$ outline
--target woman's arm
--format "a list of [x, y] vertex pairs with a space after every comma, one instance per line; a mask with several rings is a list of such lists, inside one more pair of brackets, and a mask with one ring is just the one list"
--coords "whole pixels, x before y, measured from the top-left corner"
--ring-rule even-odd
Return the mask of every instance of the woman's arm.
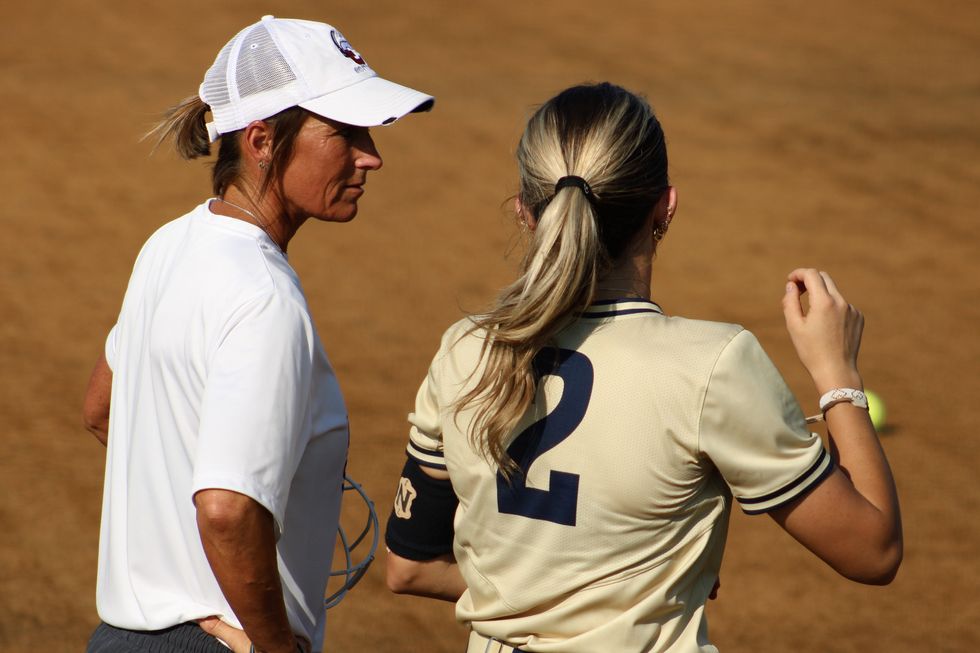
[[452, 547], [452, 521], [456, 506], [448, 471], [422, 466], [409, 459], [403, 472], [402, 482], [409, 481], [417, 495], [410, 509], [399, 518], [394, 512], [388, 523], [388, 549], [386, 563], [387, 584], [392, 593], [409, 594], [450, 601], [457, 601], [466, 588], [455, 559], [451, 553], [434, 556], [430, 554], [421, 560], [404, 557], [392, 551], [390, 547], [403, 546], [408, 543], [414, 548], [428, 549], [434, 544], [444, 551]]
[[257, 651], [272, 653], [296, 653], [298, 641], [291, 629], [286, 613], [277, 562], [273, 516], [260, 504], [248, 496], [224, 489], [206, 489], [195, 493], [194, 500], [197, 510], [197, 522], [205, 552], [221, 590]]
[[103, 445], [107, 446], [112, 377], [112, 372], [108, 365], [104, 353], [99, 358], [91, 374], [83, 404], [83, 424]]
[[[887, 584], [895, 577], [903, 556], [903, 538], [898, 497], [890, 469], [867, 411], [848, 403], [839, 403], [828, 409], [826, 415], [831, 451], [840, 466], [829, 477], [802, 498], [771, 511], [772, 518], [796, 539], [845, 577], [862, 583]], [[863, 327], [863, 316], [843, 298], [828, 274], [812, 269], [798, 269], [790, 273], [783, 305], [788, 330], [800, 359], [811, 375], [819, 396], [834, 388], [864, 389], [857, 368], [857, 358]], [[805, 312], [800, 301], [802, 293], [809, 293], [809, 310]]]
[[409, 594], [454, 602], [458, 600], [467, 587], [460, 573], [457, 563], [452, 555], [445, 555], [423, 561], [408, 560], [388, 550], [387, 555], [386, 570], [387, 586], [393, 592], [399, 594]]

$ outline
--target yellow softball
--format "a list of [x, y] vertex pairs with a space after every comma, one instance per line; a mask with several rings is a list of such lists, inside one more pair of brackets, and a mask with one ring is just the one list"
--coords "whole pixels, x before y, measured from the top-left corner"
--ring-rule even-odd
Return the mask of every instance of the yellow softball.
[[878, 394], [870, 390], [865, 390], [865, 394], [867, 398], [870, 417], [873, 424], [876, 430], [880, 431], [885, 424], [886, 420], [886, 407], [884, 402]]

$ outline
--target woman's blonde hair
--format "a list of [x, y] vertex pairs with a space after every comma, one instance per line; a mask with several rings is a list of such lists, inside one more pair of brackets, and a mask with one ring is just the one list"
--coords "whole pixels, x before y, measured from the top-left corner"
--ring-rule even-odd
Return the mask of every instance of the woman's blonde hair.
[[[553, 343], [553, 338], [593, 301], [598, 279], [622, 255], [668, 186], [666, 146], [661, 126], [645, 100], [616, 85], [603, 83], [569, 88], [540, 107], [529, 120], [517, 150], [520, 178], [519, 200], [523, 210], [537, 222], [517, 280], [503, 289], [488, 313], [473, 317], [473, 331], [485, 331], [481, 359], [487, 362], [477, 384], [456, 402], [456, 414], [468, 407], [476, 408], [469, 436], [474, 445], [495, 461], [507, 477], [517, 468], [505, 449], [511, 434], [533, 402], [538, 381], [532, 367], [536, 354]], [[566, 175], [584, 178], [592, 194], [574, 184], [556, 191], [556, 183]]]
[[[176, 151], [183, 158], [188, 160], [210, 155], [210, 144], [205, 115], [211, 109], [197, 95], [186, 98], [166, 111], [159, 123], [148, 132], [146, 137], [154, 139], [156, 148], [165, 140], [172, 140]], [[272, 186], [281, 189], [282, 177], [292, 155], [294, 140], [310, 113], [296, 105], [265, 119], [274, 129], [274, 140], [267, 173], [259, 190], [260, 197]], [[241, 180], [241, 153], [238, 130], [221, 135], [218, 155], [212, 170], [212, 186], [214, 194], [222, 197], [230, 186], [239, 184]]]

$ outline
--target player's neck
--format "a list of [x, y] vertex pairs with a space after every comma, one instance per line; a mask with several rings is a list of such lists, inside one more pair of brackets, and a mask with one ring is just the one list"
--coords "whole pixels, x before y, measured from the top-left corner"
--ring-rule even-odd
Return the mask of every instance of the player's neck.
[[[289, 242], [297, 229], [299, 225], [294, 225], [284, 216], [284, 212], [273, 194], [268, 194], [263, 198], [257, 200], [245, 193], [236, 186], [231, 186], [217, 201], [212, 203], [210, 207], [212, 212], [241, 220], [255, 225], [262, 229], [284, 254]], [[258, 195], [257, 191], [252, 195]]]
[[632, 297], [651, 299], [651, 281], [653, 254], [653, 244], [652, 237], [637, 241], [618, 262], [598, 280], [595, 300], [605, 300]]
[[645, 283], [638, 279], [615, 278], [605, 278], [598, 284], [595, 296], [595, 300], [606, 300], [632, 298], [650, 299], [650, 285], [649, 280]]

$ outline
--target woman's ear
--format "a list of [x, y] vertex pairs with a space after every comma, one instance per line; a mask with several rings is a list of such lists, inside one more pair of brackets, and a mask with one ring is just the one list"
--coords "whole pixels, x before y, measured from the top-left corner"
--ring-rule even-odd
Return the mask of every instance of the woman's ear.
[[668, 225], [676, 213], [678, 202], [678, 195], [675, 187], [669, 186], [665, 194], [667, 199], [666, 216], [666, 222]]
[[659, 243], [665, 236], [677, 209], [677, 195], [676, 190], [673, 186], [668, 186], [652, 210], [648, 220], [652, 222], [652, 233], [654, 242]]
[[245, 159], [249, 161], [257, 161], [260, 168], [267, 166], [271, 156], [273, 137], [272, 127], [266, 122], [262, 120], [256, 120], [246, 126], [241, 137], [241, 150]]
[[526, 210], [519, 197], [515, 197], [514, 204], [514, 209], [522, 226], [525, 227], [531, 231], [534, 231], [536, 227], [536, 221], [529, 211]]

